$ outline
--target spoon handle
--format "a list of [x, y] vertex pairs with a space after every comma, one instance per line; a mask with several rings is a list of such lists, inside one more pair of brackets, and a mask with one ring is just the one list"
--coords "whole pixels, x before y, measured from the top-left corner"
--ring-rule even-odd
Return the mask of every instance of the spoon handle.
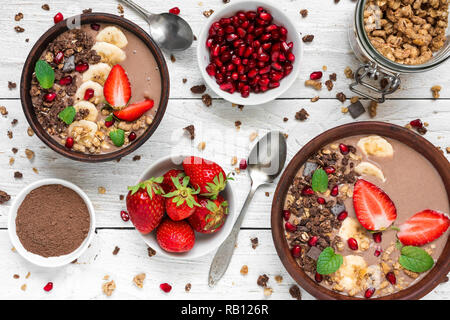
[[147, 19], [151, 17], [152, 15], [152, 14], [140, 6], [138, 5], [134, 2], [130, 0], [119, 0], [122, 2], [128, 5], [133, 8], [144, 17]]
[[257, 189], [261, 185], [254, 185], [253, 183], [251, 189], [230, 234], [219, 248], [216, 253], [211, 264], [209, 274], [209, 286], [212, 287], [220, 280], [226, 271], [229, 265], [235, 246], [240, 229], [248, 207]]

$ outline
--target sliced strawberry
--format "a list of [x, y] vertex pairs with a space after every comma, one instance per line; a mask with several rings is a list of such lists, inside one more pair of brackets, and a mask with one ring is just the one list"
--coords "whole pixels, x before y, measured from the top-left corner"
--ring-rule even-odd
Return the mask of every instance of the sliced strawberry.
[[149, 99], [143, 101], [132, 104], [118, 111], [115, 111], [114, 114], [118, 119], [129, 122], [132, 122], [138, 119], [146, 112], [151, 109], [154, 105], [154, 101]]
[[450, 218], [443, 213], [427, 209], [414, 215], [405, 222], [399, 226], [400, 231], [396, 234], [402, 245], [421, 246], [433, 241], [440, 237], [447, 230], [450, 225]]
[[353, 203], [356, 215], [362, 226], [368, 230], [377, 231], [385, 230], [387, 228], [394, 222], [397, 216], [396, 207], [388, 195], [375, 185], [363, 179], [360, 179], [355, 183], [353, 195]]
[[110, 72], [104, 86], [104, 96], [107, 102], [111, 105], [115, 107], [123, 107], [127, 105], [131, 97], [131, 86], [127, 75], [124, 69], [119, 65], [115, 65]]

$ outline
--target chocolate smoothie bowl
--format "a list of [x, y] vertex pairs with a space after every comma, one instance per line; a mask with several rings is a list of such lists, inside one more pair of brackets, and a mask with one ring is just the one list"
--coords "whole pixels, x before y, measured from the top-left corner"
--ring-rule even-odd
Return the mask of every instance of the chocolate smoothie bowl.
[[424, 296], [440, 283], [450, 270], [449, 218], [450, 206], [450, 164], [438, 149], [426, 140], [409, 130], [395, 125], [378, 122], [359, 122], [345, 125], [328, 130], [305, 145], [295, 156], [286, 169], [277, 187], [272, 208], [272, 232], [277, 252], [290, 275], [308, 292], [320, 299], [417, 299]]
[[40, 38], [31, 51], [24, 66], [21, 82], [21, 96], [23, 109], [29, 123], [41, 140], [58, 153], [75, 160], [91, 162], [108, 161], [122, 157], [136, 150], [153, 134], [163, 117], [169, 97], [169, 77], [167, 67], [162, 53], [148, 34], [135, 24], [121, 17], [102, 13], [91, 13], [80, 15], [78, 27], [72, 27], [72, 21], [78, 21], [70, 18], [57, 24], [51, 28]]

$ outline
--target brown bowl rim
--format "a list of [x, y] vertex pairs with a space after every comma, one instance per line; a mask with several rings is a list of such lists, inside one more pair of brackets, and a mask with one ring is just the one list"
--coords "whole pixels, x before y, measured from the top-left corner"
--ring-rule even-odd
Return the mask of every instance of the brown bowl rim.
[[63, 21], [53, 26], [44, 33], [35, 44], [31, 50], [25, 62], [22, 73], [20, 85], [20, 95], [22, 104], [22, 108], [29, 124], [38, 137], [49, 147], [56, 152], [70, 159], [85, 162], [101, 162], [110, 161], [121, 158], [135, 151], [147, 141], [152, 135], [159, 125], [165, 113], [169, 99], [170, 87], [170, 79], [167, 65], [164, 57], [160, 49], [148, 33], [135, 23], [122, 17], [108, 13], [95, 12], [80, 15], [80, 24], [99, 23], [114, 24], [134, 34], [145, 43], [154, 56], [159, 68], [161, 77], [161, 96], [160, 103], [153, 122], [139, 138], [128, 146], [114, 152], [96, 155], [86, 154], [69, 150], [60, 144], [45, 131], [39, 122], [35, 114], [34, 109], [29, 92], [31, 85], [31, 80], [35, 64], [49, 43], [62, 33], [69, 30], [67, 26], [67, 22], [70, 18]]
[[[415, 149], [433, 164], [443, 180], [447, 193], [450, 200], [450, 164], [443, 154], [436, 147], [423, 137], [403, 127], [389, 123], [373, 121], [365, 121], [346, 124], [330, 129], [315, 137], [297, 152], [286, 168], [278, 183], [273, 199], [271, 214], [271, 221], [272, 235], [278, 256], [286, 269], [293, 279], [310, 294], [319, 299], [344, 300], [358, 300], [362, 298], [349, 297], [335, 292], [317, 284], [299, 267], [290, 253], [284, 234], [282, 222], [282, 212], [284, 204], [284, 200], [291, 182], [298, 170], [309, 157], [321, 147], [339, 139], [357, 135], [376, 134], [397, 140]], [[450, 271], [450, 241], [447, 240], [446, 246], [432, 270], [423, 279], [404, 290], [376, 299], [387, 300], [403, 299], [401, 300], [420, 299], [434, 289]]]

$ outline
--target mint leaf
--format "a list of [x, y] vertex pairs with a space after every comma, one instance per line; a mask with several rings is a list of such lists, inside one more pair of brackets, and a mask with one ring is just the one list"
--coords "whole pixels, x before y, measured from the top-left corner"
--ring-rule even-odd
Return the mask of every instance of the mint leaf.
[[124, 144], [125, 136], [125, 132], [121, 129], [115, 129], [117, 130], [112, 130], [109, 135], [111, 139], [115, 146], [120, 147]]
[[315, 170], [313, 175], [312, 178], [312, 189], [317, 192], [323, 193], [324, 192], [328, 189], [328, 176], [324, 170], [322, 169], [319, 169]]
[[62, 121], [68, 125], [70, 125], [73, 121], [75, 117], [76, 113], [76, 109], [72, 106], [68, 106], [58, 114], [58, 116]]
[[331, 274], [335, 272], [339, 269], [343, 262], [343, 257], [339, 254], [335, 254], [334, 249], [330, 247], [326, 247], [321, 253], [317, 261], [317, 272], [322, 275], [326, 275]]
[[43, 60], [38, 60], [35, 66], [35, 73], [36, 77], [39, 82], [40, 86], [45, 89], [49, 89], [53, 86], [55, 79], [55, 73], [51, 66], [45, 61]]
[[406, 246], [401, 249], [401, 255], [399, 259], [399, 262], [404, 268], [413, 272], [419, 273], [424, 272], [432, 268], [434, 264], [433, 258], [424, 250], [418, 247], [410, 246]]

